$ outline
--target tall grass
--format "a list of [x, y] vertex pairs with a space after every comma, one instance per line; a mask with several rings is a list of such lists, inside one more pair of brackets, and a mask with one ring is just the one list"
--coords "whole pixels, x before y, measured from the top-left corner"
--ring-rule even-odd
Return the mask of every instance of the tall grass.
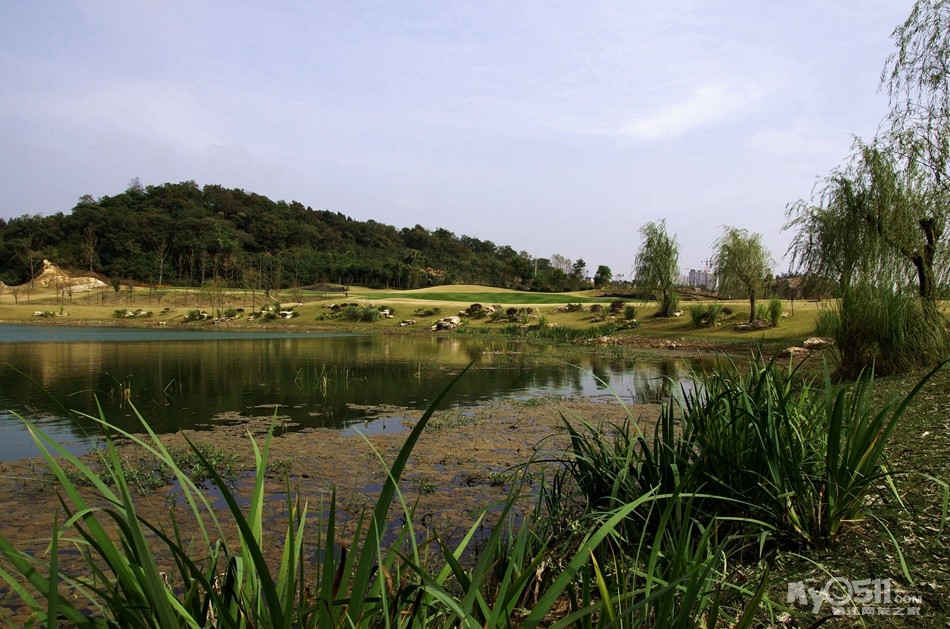
[[845, 375], [853, 375], [873, 367], [875, 372], [882, 375], [907, 372], [916, 368], [926, 368], [950, 354], [950, 339], [945, 318], [938, 312], [922, 305], [920, 299], [889, 287], [861, 284], [846, 289], [842, 297], [836, 305], [822, 311], [818, 316], [817, 333], [834, 339], [841, 370]]
[[724, 315], [724, 309], [722, 305], [717, 303], [691, 305], [688, 309], [693, 327], [699, 328], [713, 326], [720, 322]]
[[[707, 523], [730, 517], [739, 529], [770, 537], [782, 544], [817, 546], [834, 543], [846, 523], [861, 517], [866, 495], [889, 482], [883, 450], [910, 402], [943, 363], [936, 367], [902, 400], [885, 404], [879, 411], [872, 408], [873, 376], [861, 376], [852, 387], [834, 386], [826, 370], [823, 380], [808, 379], [761, 361], [744, 373], [730, 363], [696, 376], [691, 387], [684, 388], [681, 398], [665, 403], [651, 440], [641, 433], [632, 420], [603, 429], [581, 422], [565, 421], [571, 438], [571, 456], [566, 469], [592, 508], [601, 509], [626, 503], [655, 489], [663, 496], [690, 496], [689, 510], [672, 513], [682, 522], [696, 518]], [[655, 511], [636, 526], [659, 527]]]

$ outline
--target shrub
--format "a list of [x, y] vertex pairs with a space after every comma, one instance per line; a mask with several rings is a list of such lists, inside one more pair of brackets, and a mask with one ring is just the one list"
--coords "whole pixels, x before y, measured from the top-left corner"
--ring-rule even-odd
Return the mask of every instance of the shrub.
[[417, 309], [412, 313], [418, 317], [424, 317], [433, 316], [441, 314], [441, 309], [438, 307], [422, 307]]
[[617, 314], [621, 312], [625, 306], [625, 302], [621, 300], [616, 300], [611, 302], [609, 306], [609, 310], [611, 314]]
[[353, 304], [349, 304], [342, 309], [339, 313], [340, 317], [346, 320], [358, 322], [374, 322], [379, 320], [383, 316], [378, 308], [370, 306], [360, 306]]
[[112, 317], [114, 318], [121, 319], [126, 317], [128, 313], [127, 309], [122, 308], [124, 309], [118, 309], [113, 312]]
[[486, 317], [486, 312], [482, 304], [478, 303], [473, 303], [467, 307], [465, 311], [471, 318], [478, 319]]
[[778, 298], [772, 298], [768, 304], [768, 315], [767, 319], [773, 327], [777, 327], [781, 320], [783, 311], [783, 306], [781, 300]]
[[718, 302], [704, 305], [698, 304], [690, 306], [688, 309], [693, 326], [697, 328], [704, 327], [708, 327], [714, 325], [720, 321], [723, 315], [723, 308]]
[[582, 304], [578, 303], [568, 303], [566, 307], [568, 312], [580, 312], [583, 308]]
[[706, 309], [704, 305], [696, 304], [688, 307], [687, 312], [688, 310], [693, 327], [697, 328], [704, 327], [708, 324], [706, 316]]
[[712, 303], [707, 306], [707, 310], [710, 322], [710, 325], [714, 325], [720, 322], [723, 316], [723, 306], [718, 303]]
[[897, 291], [892, 288], [869, 285], [858, 285], [846, 290], [836, 305], [819, 313], [816, 332], [820, 335], [835, 339], [835, 350], [842, 374], [853, 375], [872, 367], [879, 374], [903, 373], [918, 368], [927, 368], [947, 355], [950, 350], [946, 320], [937, 312], [927, 312], [917, 297]]
[[626, 305], [624, 308], [624, 317], [627, 321], [631, 321], [636, 319], [636, 310], [635, 306], [631, 305]]
[[495, 322], [501, 321], [507, 319], [508, 317], [507, 313], [501, 308], [497, 308], [491, 313], [489, 317], [490, 321]]

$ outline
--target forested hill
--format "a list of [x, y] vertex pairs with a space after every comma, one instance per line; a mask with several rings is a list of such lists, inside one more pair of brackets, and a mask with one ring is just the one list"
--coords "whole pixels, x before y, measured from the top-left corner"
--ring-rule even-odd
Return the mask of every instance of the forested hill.
[[71, 211], [47, 216], [27, 215], [0, 222], [0, 280], [11, 285], [24, 283], [41, 270], [43, 258], [74, 272], [95, 272], [106, 276], [145, 283], [197, 286], [212, 280], [236, 286], [285, 287], [330, 283], [409, 288], [450, 283], [473, 283], [546, 291], [582, 288], [585, 272], [583, 260], [566, 269], [553, 269], [548, 259], [534, 259], [509, 247], [443, 230], [430, 231], [420, 226], [400, 229], [371, 220], [362, 222], [331, 211], [316, 211], [297, 202], [277, 201], [241, 190], [188, 182], [144, 187], [135, 184], [121, 194], [96, 199], [85, 195]]

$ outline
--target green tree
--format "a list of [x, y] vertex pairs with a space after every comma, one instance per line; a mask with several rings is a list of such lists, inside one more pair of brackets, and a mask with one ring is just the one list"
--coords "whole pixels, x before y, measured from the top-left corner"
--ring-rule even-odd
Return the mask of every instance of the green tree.
[[667, 235], [665, 220], [658, 223], [649, 222], [640, 229], [642, 242], [633, 267], [637, 284], [641, 287], [654, 292], [660, 299], [659, 316], [670, 317], [678, 304], [678, 297], [675, 292], [676, 281], [679, 275], [678, 258], [678, 245], [675, 238]]
[[948, 250], [946, 239], [950, 218], [948, 198], [950, 194], [950, 3], [946, 0], [917, 0], [908, 19], [893, 32], [896, 49], [887, 59], [882, 75], [882, 87], [886, 87], [890, 99], [889, 128], [883, 139], [889, 144], [889, 153], [907, 191], [905, 202], [890, 208], [888, 222], [878, 222], [880, 233], [891, 237], [887, 243], [896, 256], [910, 261], [917, 276], [919, 295], [928, 307], [936, 304], [938, 284], [946, 279]]
[[813, 276], [834, 277], [845, 291], [854, 279], [879, 285], [915, 283], [918, 295], [927, 309], [935, 313], [940, 285], [946, 284], [950, 271], [947, 235], [950, 230], [950, 29], [950, 0], [917, 0], [908, 19], [893, 32], [896, 48], [886, 61], [881, 81], [890, 96], [890, 111], [884, 133], [873, 143], [856, 142], [856, 150], [846, 165], [830, 174], [820, 189], [816, 204], [799, 200], [790, 206], [787, 227], [799, 230], [789, 251], [800, 268]]
[[612, 271], [609, 266], [603, 265], [599, 265], [593, 278], [595, 288], [601, 289], [608, 284], [612, 277]]
[[761, 234], [750, 234], [747, 230], [725, 226], [723, 235], [714, 243], [714, 252], [713, 265], [720, 294], [740, 294], [749, 298], [750, 304], [750, 322], [754, 320], [756, 312], [756, 299], [767, 291], [771, 276], [771, 258], [761, 241]]
[[926, 178], [910, 163], [902, 164], [881, 147], [858, 144], [858, 149], [848, 165], [833, 172], [824, 182], [816, 199], [811, 203], [801, 200], [790, 205], [786, 229], [796, 229], [789, 251], [797, 268], [812, 277], [835, 279], [843, 292], [856, 281], [882, 285], [915, 285], [922, 302], [932, 308], [936, 303], [938, 286], [947, 279], [948, 253], [943, 237], [946, 232], [946, 194], [926, 183]]

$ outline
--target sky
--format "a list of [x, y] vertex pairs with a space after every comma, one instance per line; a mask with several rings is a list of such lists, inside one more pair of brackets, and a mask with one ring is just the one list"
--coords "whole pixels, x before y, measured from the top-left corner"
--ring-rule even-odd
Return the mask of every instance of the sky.
[[681, 269], [702, 268], [725, 225], [760, 233], [780, 273], [788, 269], [785, 207], [801, 198], [810, 199], [817, 181], [848, 159], [855, 137], [873, 138], [889, 108], [879, 77], [893, 46], [891, 32], [910, 15], [911, 0], [708, 0], [585, 2], [500, 0], [470, 1], [329, 1], [54, 0], [0, 3], [0, 217], [69, 212], [82, 195], [109, 196], [123, 192], [134, 177], [147, 186], [188, 180], [234, 188], [401, 227], [443, 228], [545, 258], [557, 254], [629, 276], [645, 222], [663, 220], [679, 242]]

